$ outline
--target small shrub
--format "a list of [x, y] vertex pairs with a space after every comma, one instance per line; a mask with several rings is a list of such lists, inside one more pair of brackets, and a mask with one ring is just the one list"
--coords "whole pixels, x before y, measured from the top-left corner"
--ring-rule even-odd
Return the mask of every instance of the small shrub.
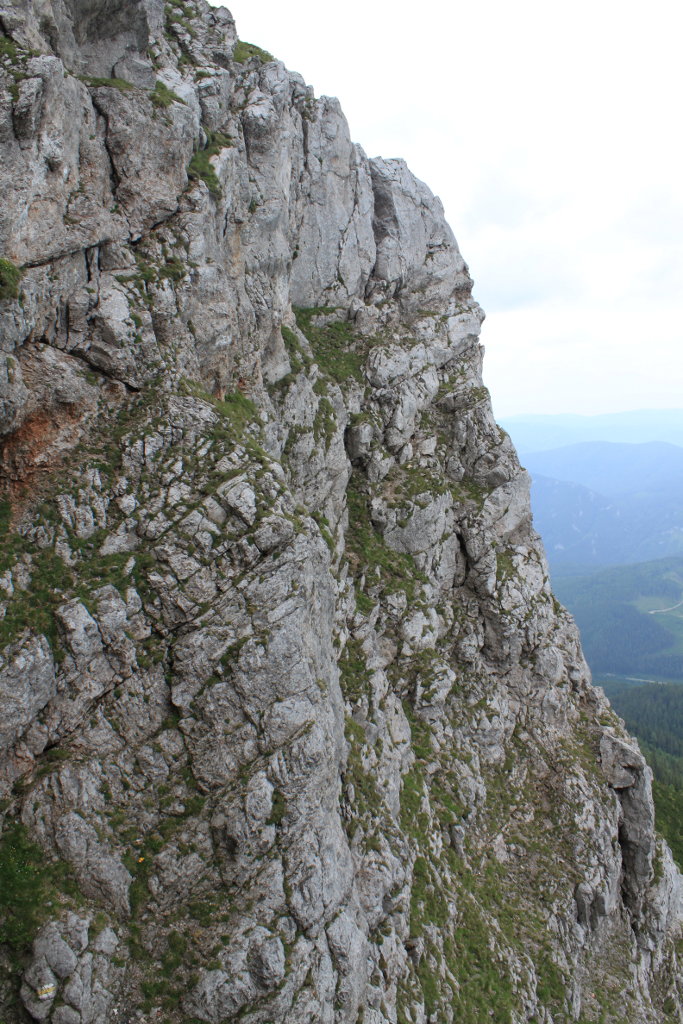
[[287, 806], [286, 801], [282, 793], [277, 789], [273, 792], [272, 809], [269, 817], [266, 821], [266, 825], [279, 825], [287, 811]]

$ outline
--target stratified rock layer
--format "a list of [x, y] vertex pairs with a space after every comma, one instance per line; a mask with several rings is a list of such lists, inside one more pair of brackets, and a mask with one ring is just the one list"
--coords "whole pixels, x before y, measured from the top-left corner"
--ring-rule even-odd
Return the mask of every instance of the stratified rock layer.
[[5, 3], [0, 6], [0, 470], [7, 493], [1, 542], [0, 783], [4, 821], [0, 866], [27, 865], [1, 892], [4, 1019], [99, 1024], [158, 1013], [170, 1021], [310, 1022], [419, 1024], [456, 1021], [683, 1020], [679, 995], [680, 874], [654, 826], [650, 768], [590, 678], [573, 620], [552, 597], [545, 555], [530, 518], [529, 480], [507, 435], [496, 426], [481, 375], [481, 308], [440, 202], [399, 160], [370, 159], [353, 143], [337, 100], [316, 97], [300, 76], [238, 42], [231, 14], [195, 1]]

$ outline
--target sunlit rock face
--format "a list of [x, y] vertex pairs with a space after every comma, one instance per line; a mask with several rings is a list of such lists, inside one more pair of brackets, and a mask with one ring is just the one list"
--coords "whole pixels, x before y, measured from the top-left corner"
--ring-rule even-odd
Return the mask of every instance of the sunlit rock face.
[[0, 471], [8, 500], [0, 506], [0, 795], [4, 824], [0, 863], [36, 865], [1, 893], [3, 1019], [102, 1024], [157, 1016], [168, 1021], [434, 1024], [441, 1021], [679, 1020], [680, 875], [654, 826], [650, 768], [590, 678], [573, 620], [552, 597], [543, 547], [532, 525], [528, 478], [507, 435], [496, 425], [482, 377], [481, 308], [440, 202], [401, 160], [370, 159], [352, 141], [338, 100], [315, 97], [300, 75], [237, 40], [232, 15], [203, 3], [113, 2], [30, 4], [18, 0], [0, 6]]

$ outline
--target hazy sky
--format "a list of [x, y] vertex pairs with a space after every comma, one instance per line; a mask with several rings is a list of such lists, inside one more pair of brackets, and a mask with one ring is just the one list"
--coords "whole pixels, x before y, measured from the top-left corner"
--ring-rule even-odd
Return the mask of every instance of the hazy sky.
[[529, 412], [599, 413], [639, 408], [683, 407], [683, 169], [681, 129], [683, 5], [672, 0], [650, 0], [649, 4], [604, 0], [566, 4], [520, 0], [435, 0], [419, 3], [348, 0], [342, 5], [310, 0], [234, 0], [230, 5], [241, 38], [267, 49], [323, 94], [339, 96], [353, 135], [370, 156], [401, 157], [439, 195], [475, 281], [474, 295], [487, 312], [482, 339], [486, 347], [485, 376], [498, 416]]

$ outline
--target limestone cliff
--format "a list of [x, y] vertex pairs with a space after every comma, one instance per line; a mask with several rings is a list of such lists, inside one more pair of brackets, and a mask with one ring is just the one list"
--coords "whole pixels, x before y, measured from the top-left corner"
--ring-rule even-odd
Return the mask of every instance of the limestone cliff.
[[496, 426], [482, 378], [481, 309], [471, 297], [472, 282], [438, 199], [398, 160], [370, 159], [353, 143], [337, 100], [315, 97], [300, 75], [238, 39], [230, 13], [196, 0], [0, 0], [0, 469], [6, 494], [0, 550], [1, 1019], [83, 1024], [136, 1020], [392, 1024], [499, 1021], [681, 1021], [681, 879], [654, 826], [650, 768], [590, 678], [573, 620], [552, 597], [543, 548], [530, 519], [529, 480], [507, 435]]

